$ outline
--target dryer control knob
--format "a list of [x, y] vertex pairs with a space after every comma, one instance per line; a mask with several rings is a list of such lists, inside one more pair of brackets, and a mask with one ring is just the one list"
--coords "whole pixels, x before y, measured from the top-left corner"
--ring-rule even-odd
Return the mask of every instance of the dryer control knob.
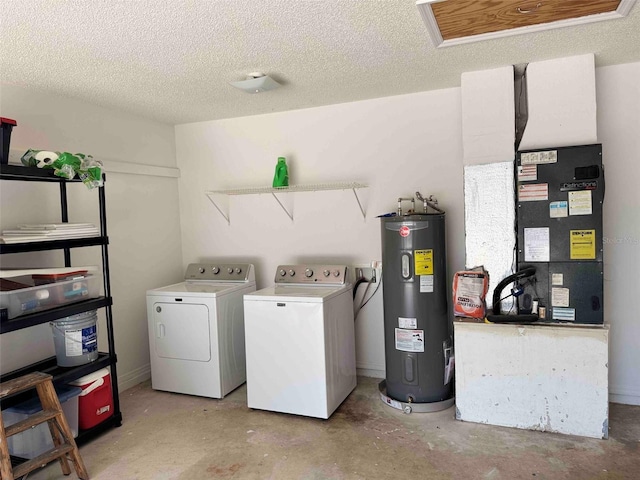
[[335, 270], [334, 272], [334, 276], [337, 277], [341, 276], [340, 275], [340, 271], [339, 270]]
[[283, 277], [286, 275], [286, 271], [284, 269], [280, 269], [279, 271], [279, 275]]
[[324, 270], [323, 273], [325, 277], [328, 277], [330, 275], [330, 271], [328, 270]]
[[220, 272], [220, 268], [216, 266], [215, 266], [211, 268], [213, 269], [212, 270], [213, 274], [218, 274]]
[[314, 273], [312, 269], [307, 268], [305, 271], [305, 276], [308, 278], [312, 277]]
[[205, 272], [205, 268], [203, 267], [199, 267], [198, 271], [200, 272], [198, 273], [202, 273], [201, 274]]
[[235, 269], [235, 271], [238, 275], [239, 274], [242, 272], [242, 269], [238, 267]]
[[227, 270], [229, 274], [232, 274], [233, 272], [233, 268], [228, 268]]
[[289, 270], [289, 275], [293, 277], [294, 275], [295, 277], [295, 271], [292, 269]]

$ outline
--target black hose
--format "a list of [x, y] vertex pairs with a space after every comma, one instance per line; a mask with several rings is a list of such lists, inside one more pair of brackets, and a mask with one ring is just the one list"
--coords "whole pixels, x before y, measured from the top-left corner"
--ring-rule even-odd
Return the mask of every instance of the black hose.
[[366, 280], [363, 278], [359, 278], [355, 283], [353, 287], [353, 299], [355, 300], [356, 295], [358, 286], [363, 283], [366, 283]]

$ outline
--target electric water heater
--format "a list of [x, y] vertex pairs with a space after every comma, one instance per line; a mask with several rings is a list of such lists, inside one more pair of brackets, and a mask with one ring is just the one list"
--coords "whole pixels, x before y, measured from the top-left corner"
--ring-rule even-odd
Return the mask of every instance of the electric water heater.
[[[452, 398], [452, 346], [447, 304], [447, 288], [445, 238], [445, 213], [437, 207], [437, 202], [431, 197], [427, 201], [417, 192], [417, 198], [425, 203], [421, 213], [412, 209], [402, 215], [401, 203], [404, 199], [399, 199], [398, 214], [381, 216], [385, 348], [386, 370], [386, 393], [391, 399], [409, 404], [444, 402]], [[442, 403], [442, 408], [447, 408], [453, 402]]]

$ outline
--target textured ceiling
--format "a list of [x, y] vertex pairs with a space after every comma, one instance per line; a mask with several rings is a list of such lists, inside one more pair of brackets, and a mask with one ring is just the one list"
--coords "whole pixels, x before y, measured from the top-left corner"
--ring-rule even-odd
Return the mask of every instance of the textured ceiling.
[[[0, 15], [0, 81], [60, 94], [174, 124], [260, 114], [459, 86], [462, 72], [594, 52], [597, 66], [640, 61], [640, 8], [636, 5], [626, 18], [445, 48], [434, 48], [414, 0], [66, 0], [3, 0]], [[264, 71], [283, 84], [283, 88], [254, 95], [233, 88], [228, 82], [243, 79], [248, 72]]]

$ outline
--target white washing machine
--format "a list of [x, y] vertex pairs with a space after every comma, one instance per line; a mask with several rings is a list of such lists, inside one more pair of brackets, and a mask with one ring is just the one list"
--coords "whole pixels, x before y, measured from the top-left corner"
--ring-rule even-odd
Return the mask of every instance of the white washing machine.
[[184, 282], [148, 291], [147, 296], [147, 306], [152, 382], [152, 389], [215, 398], [222, 398], [246, 381], [245, 357], [243, 295], [256, 290], [254, 269], [252, 264], [190, 264], [187, 269]]
[[250, 408], [328, 419], [356, 386], [355, 338], [352, 285], [346, 281], [346, 266], [326, 265], [283, 265], [278, 267], [274, 286], [244, 295], [247, 374], [247, 401]]

